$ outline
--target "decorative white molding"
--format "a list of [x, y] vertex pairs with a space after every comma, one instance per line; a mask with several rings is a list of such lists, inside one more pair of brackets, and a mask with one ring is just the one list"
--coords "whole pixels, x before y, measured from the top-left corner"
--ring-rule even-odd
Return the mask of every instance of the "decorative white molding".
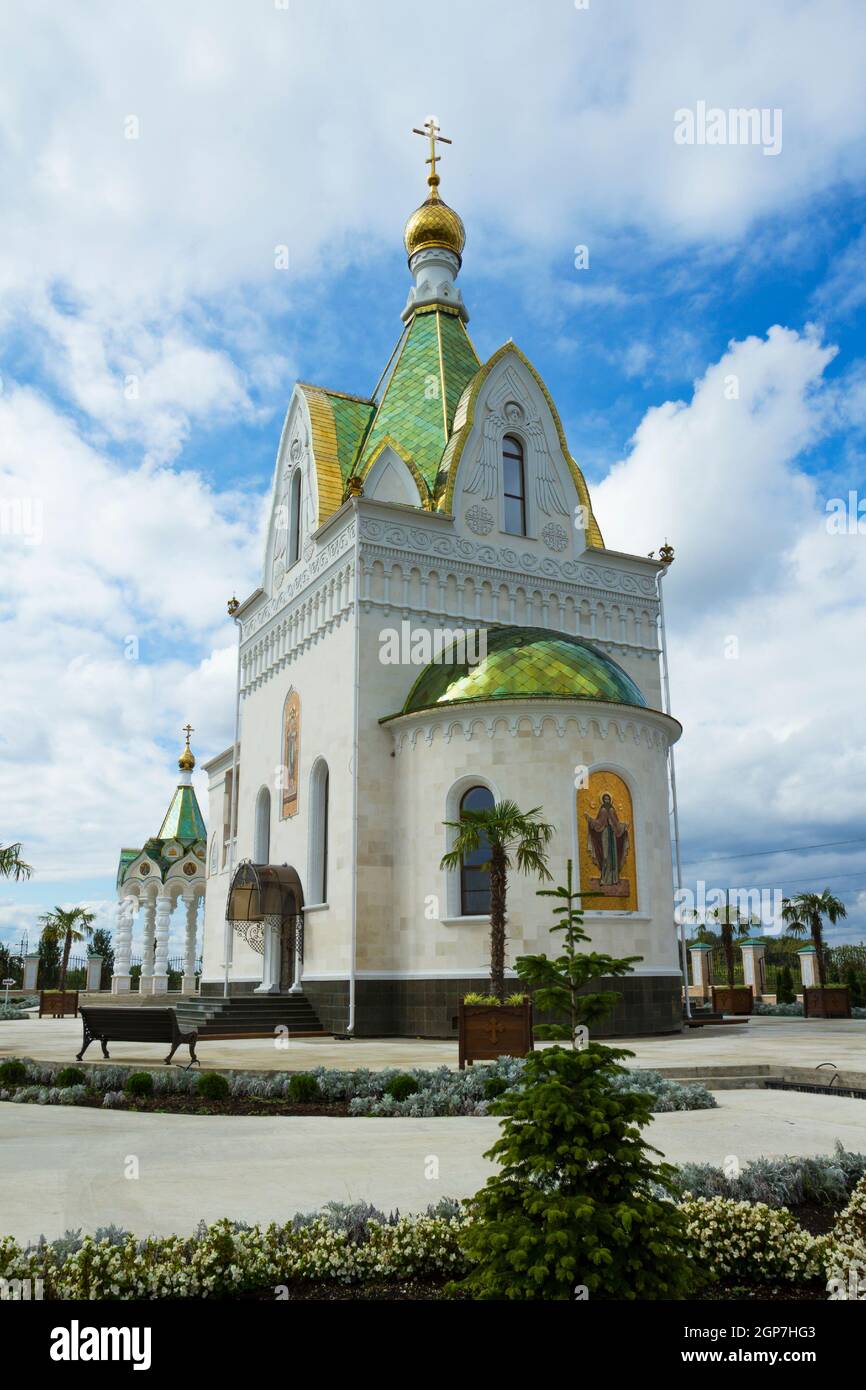
[[462, 708], [452, 707], [409, 714], [390, 720], [384, 727], [391, 730], [397, 756], [408, 747], [414, 749], [421, 740], [429, 746], [438, 734], [446, 745], [459, 734], [468, 743], [477, 732], [492, 738], [501, 730], [514, 738], [528, 722], [533, 736], [540, 737], [548, 728], [561, 740], [572, 727], [583, 737], [594, 736], [604, 740], [612, 738], [622, 744], [629, 739], [636, 745], [644, 745], [666, 756], [668, 749], [680, 736], [681, 728], [675, 720], [661, 712], [586, 701], [586, 708], [575, 709], [575, 701], [507, 701], [509, 708], [503, 708], [503, 701], [477, 702]]

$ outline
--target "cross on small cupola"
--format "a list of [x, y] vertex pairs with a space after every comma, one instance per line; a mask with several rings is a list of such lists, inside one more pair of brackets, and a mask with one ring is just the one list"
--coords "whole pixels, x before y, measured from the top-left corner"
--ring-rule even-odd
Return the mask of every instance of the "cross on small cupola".
[[178, 764], [181, 771], [187, 772], [191, 772], [195, 766], [195, 759], [190, 747], [190, 741], [191, 733], [195, 731], [192, 726], [188, 723], [183, 729], [186, 741], [184, 749], [179, 759]]
[[434, 116], [429, 116], [426, 121], [423, 128], [412, 128], [414, 133], [430, 140], [430, 153], [426, 161], [431, 167], [431, 171], [428, 177], [428, 182], [435, 195], [435, 191], [440, 181], [436, 168], [437, 163], [440, 158], [437, 151], [437, 143], [453, 143], [449, 138], [441, 136], [439, 127]]

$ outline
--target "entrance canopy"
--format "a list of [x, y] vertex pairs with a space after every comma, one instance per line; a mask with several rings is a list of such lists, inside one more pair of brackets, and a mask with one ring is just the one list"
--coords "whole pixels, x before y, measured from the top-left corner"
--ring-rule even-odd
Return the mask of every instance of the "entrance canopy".
[[303, 889], [296, 869], [287, 865], [263, 865], [244, 860], [238, 867], [233, 877], [228, 896], [226, 914], [228, 920], [237, 923], [259, 923], [268, 918], [286, 919], [297, 916], [303, 909]]

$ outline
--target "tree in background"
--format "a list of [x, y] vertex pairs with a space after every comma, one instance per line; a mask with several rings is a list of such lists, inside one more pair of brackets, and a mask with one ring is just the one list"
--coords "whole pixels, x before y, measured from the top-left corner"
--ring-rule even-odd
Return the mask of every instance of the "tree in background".
[[114, 952], [111, 932], [104, 928], [98, 928], [93, 932], [89, 947], [93, 953], [102, 956], [102, 962], [100, 982], [100, 989], [109, 989], [114, 967]]
[[823, 993], [826, 983], [825, 951], [823, 937], [823, 921], [825, 917], [832, 925], [848, 915], [844, 903], [825, 888], [822, 893], [801, 893], [790, 899], [783, 899], [782, 916], [792, 934], [800, 936], [809, 932], [815, 949], [818, 975], [821, 992], [821, 1013], [825, 1012]]
[[620, 959], [577, 949], [587, 940], [569, 866], [566, 884], [548, 893], [559, 901], [554, 914], [561, 919], [550, 931], [564, 933], [562, 952], [552, 960], [545, 955], [519, 957], [515, 967], [541, 1007], [563, 1018], [537, 1031], [569, 1043], [528, 1054], [519, 1083], [493, 1103], [490, 1111], [502, 1117], [501, 1136], [486, 1156], [498, 1162], [498, 1170], [468, 1203], [469, 1222], [461, 1238], [471, 1269], [459, 1288], [475, 1299], [570, 1300], [580, 1297], [633, 1300], [682, 1298], [699, 1282], [683, 1217], [674, 1203], [657, 1197], [657, 1184], [674, 1190], [674, 1169], [651, 1160], [656, 1151], [643, 1140], [641, 1131], [651, 1118], [651, 1096], [617, 1089], [616, 1078], [626, 1071], [618, 1062], [632, 1053], [585, 1041], [585, 1028], [606, 1014], [617, 997], [616, 991], [579, 992], [598, 978], [625, 975], [636, 958]]
[[38, 951], [39, 959], [37, 978], [37, 984], [40, 989], [50, 989], [56, 987], [59, 973], [61, 949], [59, 939], [52, 937], [47, 937], [43, 934], [40, 939]]
[[69, 957], [73, 941], [78, 942], [86, 940], [90, 935], [94, 915], [82, 906], [66, 910], [56, 906], [53, 911], [40, 916], [39, 921], [43, 924], [42, 941], [46, 940], [55, 942], [62, 948], [58, 987], [61, 992], [65, 989]]
[[13, 878], [17, 881], [30, 878], [33, 872], [32, 866], [21, 859], [22, 843], [18, 842], [4, 846], [0, 845], [0, 877]]
[[794, 1003], [796, 999], [792, 974], [790, 966], [786, 965], [779, 970], [777, 981], [777, 1003], [782, 1004]]
[[554, 833], [554, 827], [540, 819], [541, 807], [522, 813], [515, 802], [505, 800], [486, 810], [465, 810], [459, 821], [443, 823], [455, 832], [452, 848], [442, 857], [440, 868], [459, 869], [464, 857], [486, 847], [489, 851], [489, 860], [478, 866], [490, 872], [490, 920], [491, 992], [503, 1003], [505, 998], [506, 899], [508, 874], [515, 864], [520, 873], [533, 874], [544, 881], [552, 878], [547, 868], [547, 848]]

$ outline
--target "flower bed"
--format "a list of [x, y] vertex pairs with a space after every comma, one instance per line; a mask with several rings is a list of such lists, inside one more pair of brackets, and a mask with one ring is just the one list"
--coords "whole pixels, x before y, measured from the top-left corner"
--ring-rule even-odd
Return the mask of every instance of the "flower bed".
[[[448, 1281], [461, 1279], [468, 1267], [461, 1237], [469, 1224], [458, 1203], [445, 1200], [416, 1218], [383, 1213], [365, 1204], [332, 1204], [316, 1214], [300, 1215], [284, 1225], [249, 1226], [224, 1220], [199, 1228], [189, 1237], [139, 1238], [113, 1227], [87, 1237], [72, 1231], [60, 1240], [23, 1247], [11, 1238], [0, 1239], [0, 1278], [40, 1281], [45, 1299], [233, 1298], [258, 1295], [265, 1297], [341, 1296], [339, 1289], [357, 1288], [370, 1297], [425, 1297], [445, 1295]], [[866, 1287], [866, 1179], [862, 1177], [831, 1234], [816, 1237], [801, 1229], [789, 1211], [722, 1197], [686, 1197], [682, 1202], [696, 1265], [713, 1283], [700, 1294], [703, 1298], [756, 1296], [854, 1298]]]
[[[200, 1078], [210, 1074], [171, 1068], [143, 1073], [121, 1066], [84, 1066], [73, 1068], [22, 1059], [25, 1076], [16, 1082], [4, 1081], [4, 1064], [0, 1064], [0, 1099], [21, 1103], [78, 1105], [212, 1114], [299, 1114], [426, 1117], [487, 1115], [492, 1102], [509, 1088], [520, 1084], [523, 1059], [501, 1058], [495, 1062], [457, 1073], [444, 1066], [434, 1070], [416, 1069], [405, 1073], [392, 1068], [380, 1071], [315, 1068], [308, 1073], [267, 1072], [236, 1072], [227, 1076], [228, 1095], [221, 1099], [199, 1095]], [[651, 1093], [654, 1112], [714, 1108], [715, 1096], [700, 1084], [682, 1085], [649, 1071], [630, 1071], [613, 1079], [616, 1089]], [[131, 1096], [125, 1088], [133, 1075], [150, 1076], [153, 1085]], [[62, 1084], [68, 1072], [75, 1071], [74, 1084]], [[299, 1087], [300, 1078], [310, 1078], [307, 1086]]]

